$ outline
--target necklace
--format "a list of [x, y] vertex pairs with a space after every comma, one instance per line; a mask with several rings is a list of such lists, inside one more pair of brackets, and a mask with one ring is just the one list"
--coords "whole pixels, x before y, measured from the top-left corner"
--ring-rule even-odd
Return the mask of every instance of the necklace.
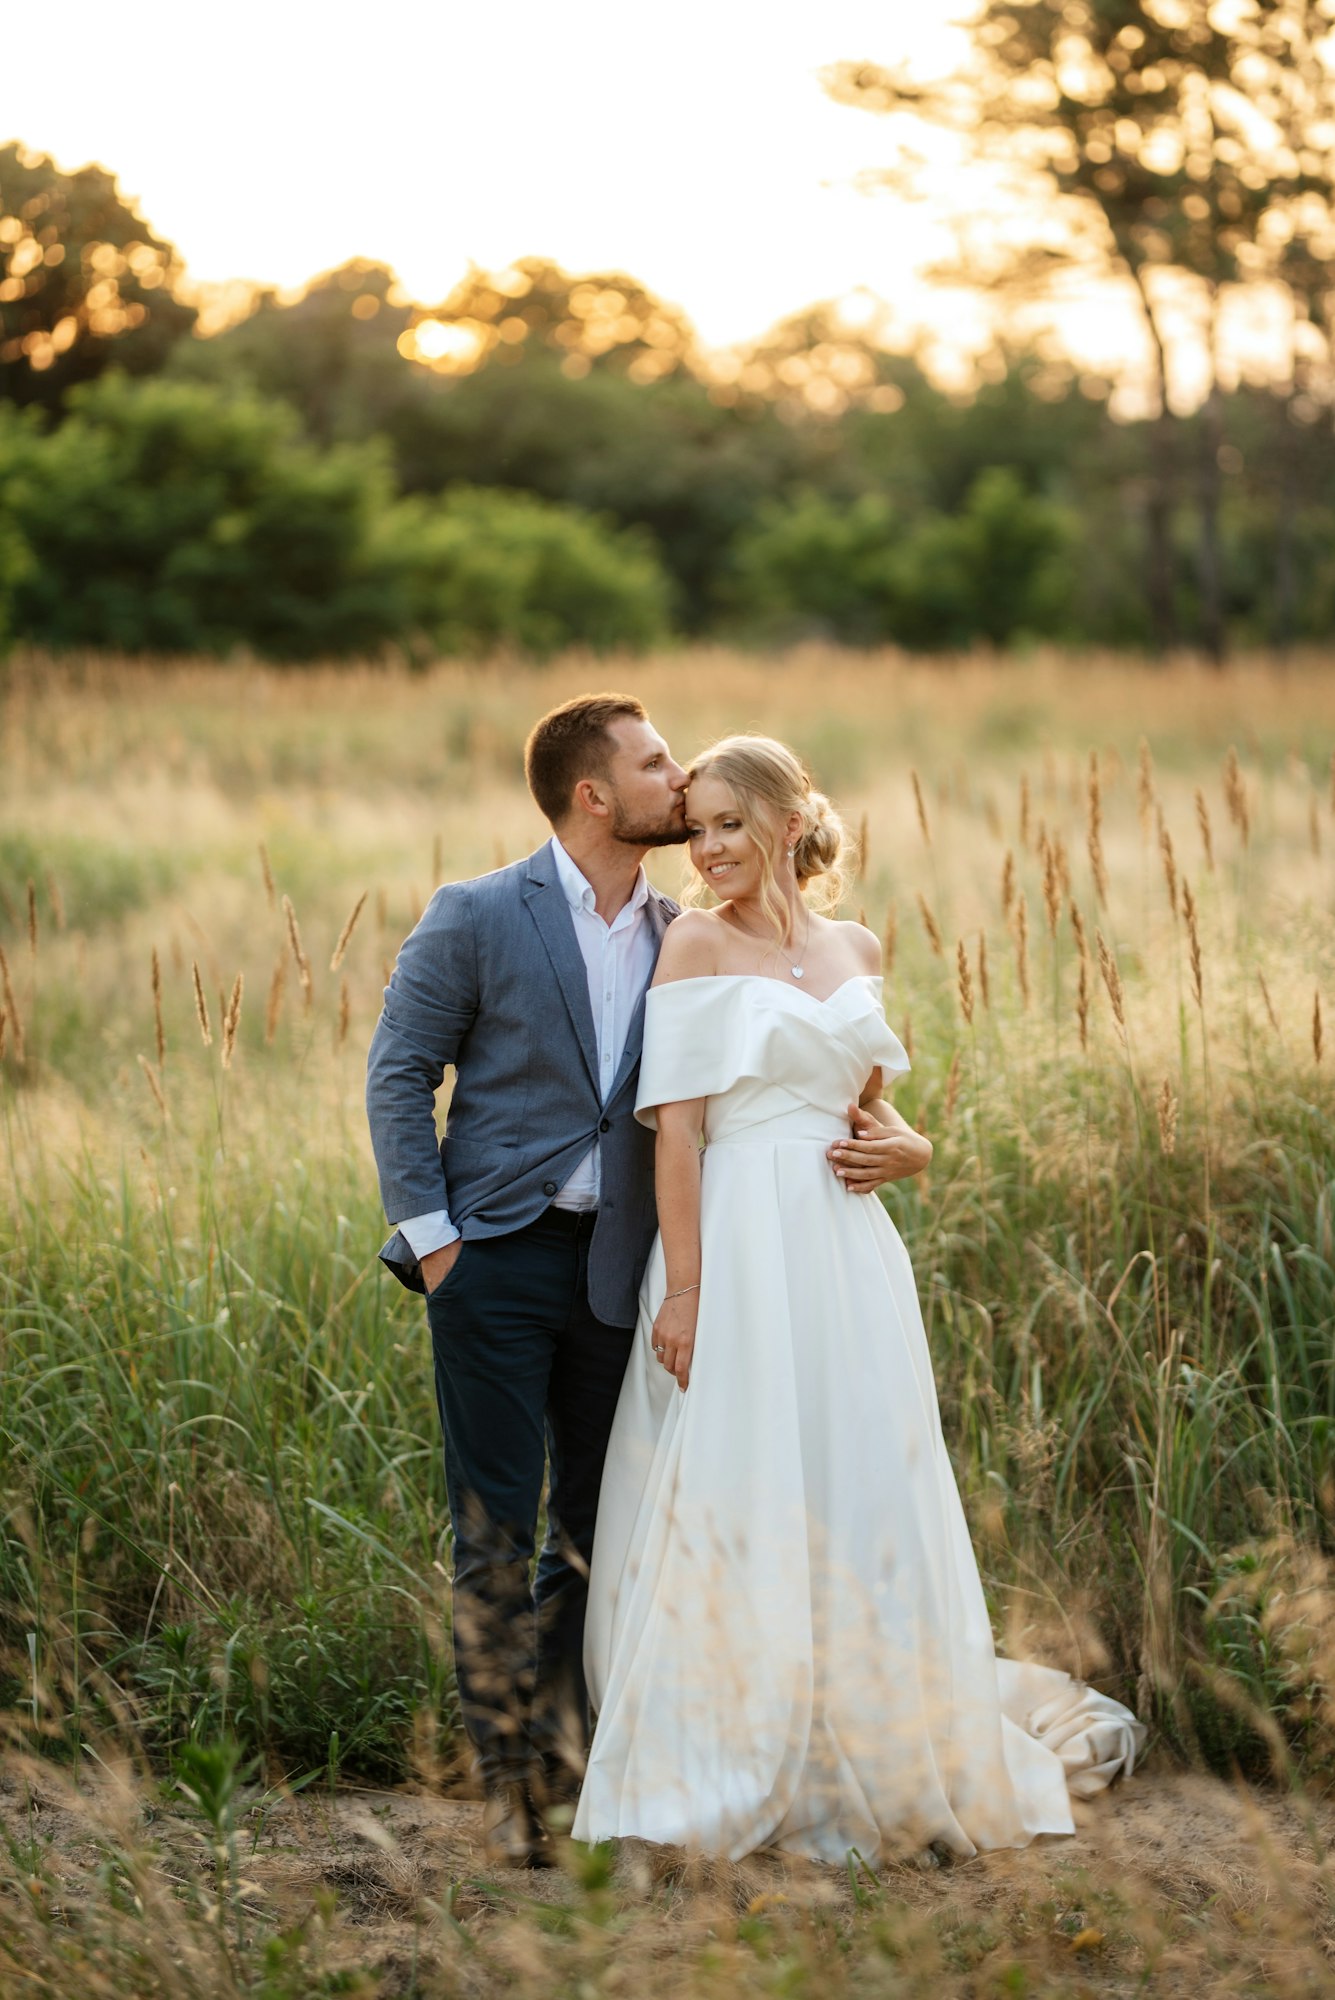
[[[780, 944], [776, 948], [787, 964], [792, 977], [800, 982], [805, 976], [805, 964], [789, 959]], [[810, 907], [806, 905], [806, 914], [807, 920], [800, 958], [805, 959], [807, 948], [809, 944], [811, 928], [811, 916]], [[759, 934], [751, 930], [737, 918], [734, 909], [733, 919], [746, 934], [758, 939]]]

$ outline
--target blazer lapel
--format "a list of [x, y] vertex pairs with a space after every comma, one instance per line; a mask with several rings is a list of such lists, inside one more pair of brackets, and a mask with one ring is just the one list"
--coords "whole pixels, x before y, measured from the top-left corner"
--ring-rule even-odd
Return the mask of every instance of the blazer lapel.
[[530, 858], [522, 894], [547, 952], [595, 1091], [599, 1090], [597, 1045], [588, 992], [587, 974], [570, 913], [554, 867], [549, 846], [545, 844]]
[[[623, 1086], [639, 1061], [642, 1051], [644, 1024], [648, 984], [638, 1000], [628, 1028], [626, 1043], [618, 1070], [608, 1097], [608, 1103]], [[644, 913], [655, 935], [655, 963], [668, 925], [678, 913], [678, 908], [651, 887]]]

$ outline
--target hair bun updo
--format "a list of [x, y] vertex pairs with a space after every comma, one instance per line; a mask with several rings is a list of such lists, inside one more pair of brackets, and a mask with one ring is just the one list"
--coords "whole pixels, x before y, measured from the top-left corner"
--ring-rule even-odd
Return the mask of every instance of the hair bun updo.
[[848, 845], [848, 837], [842, 820], [826, 795], [813, 787], [802, 804], [809, 821], [795, 844], [793, 857], [796, 874], [801, 885], [818, 876], [836, 876], [838, 882], [824, 885], [829, 901], [837, 901], [842, 888], [843, 863]]

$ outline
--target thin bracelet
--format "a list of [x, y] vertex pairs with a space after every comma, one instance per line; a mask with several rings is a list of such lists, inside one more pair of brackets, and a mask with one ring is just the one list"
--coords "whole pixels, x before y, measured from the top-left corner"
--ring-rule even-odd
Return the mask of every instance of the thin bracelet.
[[699, 1289], [699, 1282], [669, 1293], [665, 1295], [664, 1302], [672, 1298], [684, 1295], [688, 1293]]

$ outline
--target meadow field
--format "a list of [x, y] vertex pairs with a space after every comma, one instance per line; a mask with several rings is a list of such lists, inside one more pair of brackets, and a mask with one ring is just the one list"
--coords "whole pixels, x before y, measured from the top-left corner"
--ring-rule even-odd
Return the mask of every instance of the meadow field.
[[[702, 647], [636, 659], [340, 671], [16, 656], [0, 671], [0, 1826], [0, 1994], [380, 1993], [980, 1994], [1321, 1991], [1335, 1949], [1335, 1199], [1335, 675], [1327, 658], [1154, 669], [1109, 657], [917, 658], [810, 646], [770, 658]], [[522, 739], [545, 707], [594, 685], [638, 692], [680, 757], [738, 726], [793, 741], [859, 837], [847, 907], [886, 938], [886, 1012], [914, 1061], [895, 1101], [935, 1142], [931, 1172], [885, 1195], [914, 1262], [952, 1451], [1001, 1644], [1090, 1677], [1153, 1724], [1150, 1762], [1066, 1843], [933, 1873], [710, 1868], [676, 1856], [588, 1853], [540, 1883], [486, 1879], [459, 1744], [447, 1638], [449, 1533], [423, 1312], [374, 1260], [384, 1233], [361, 1106], [365, 1051], [396, 950], [436, 884], [518, 859], [546, 835], [522, 783]], [[672, 892], [683, 857], [666, 852], [651, 873]]]

